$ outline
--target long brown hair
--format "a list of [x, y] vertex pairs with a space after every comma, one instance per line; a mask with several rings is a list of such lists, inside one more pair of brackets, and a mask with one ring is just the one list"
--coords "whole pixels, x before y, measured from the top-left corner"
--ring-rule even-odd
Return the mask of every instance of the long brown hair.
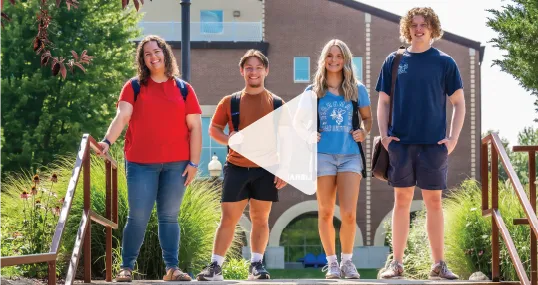
[[156, 42], [159, 48], [161, 48], [163, 52], [165, 64], [165, 74], [169, 79], [175, 76], [179, 77], [180, 75], [176, 60], [171, 47], [161, 37], [154, 35], [149, 35], [144, 38], [138, 45], [136, 53], [136, 57], [135, 64], [137, 67], [137, 73], [139, 80], [141, 84], [146, 84], [148, 79], [150, 75], [150, 70], [146, 65], [144, 59], [144, 45], [149, 42], [152, 41]]

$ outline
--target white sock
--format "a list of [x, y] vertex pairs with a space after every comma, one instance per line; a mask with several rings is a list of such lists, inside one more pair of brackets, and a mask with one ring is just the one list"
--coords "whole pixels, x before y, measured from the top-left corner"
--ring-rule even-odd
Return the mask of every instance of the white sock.
[[337, 255], [330, 255], [332, 256], [327, 256], [326, 258], [329, 264], [336, 262], [338, 262], [337, 257]]
[[222, 267], [223, 263], [225, 258], [222, 256], [214, 254], [212, 254], [211, 261], [212, 263], [216, 261], [218, 265]]
[[353, 255], [352, 253], [348, 254], [342, 253], [341, 256], [342, 263], [343, 262], [347, 260], [352, 260], [352, 255]]
[[251, 263], [257, 262], [261, 262], [263, 259], [263, 254], [259, 253], [252, 252], [251, 255]]

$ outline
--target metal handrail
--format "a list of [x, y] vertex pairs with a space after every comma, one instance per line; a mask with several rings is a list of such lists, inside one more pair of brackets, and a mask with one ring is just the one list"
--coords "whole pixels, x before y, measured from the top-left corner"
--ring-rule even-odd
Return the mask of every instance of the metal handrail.
[[99, 215], [91, 210], [90, 191], [90, 149], [100, 155], [102, 148], [90, 134], [84, 134], [82, 138], [76, 160], [69, 183], [50, 248], [49, 253], [4, 257], [0, 259], [2, 267], [26, 264], [48, 262], [48, 285], [56, 284], [56, 260], [62, 237], [71, 208], [80, 175], [81, 170], [83, 170], [84, 209], [67, 275], [65, 284], [72, 284], [80, 255], [81, 244], [84, 246], [84, 269], [85, 275], [84, 279], [85, 283], [91, 283], [91, 250], [90, 219], [96, 221], [106, 227], [106, 281], [112, 282], [112, 228], [116, 229], [118, 220], [117, 177], [117, 163], [109, 154], [101, 155], [105, 159], [106, 177], [106, 218]]
[[[526, 215], [525, 219], [531, 227], [531, 236], [538, 236], [538, 220], [535, 212], [536, 206], [536, 195], [534, 182], [531, 185], [531, 190], [534, 186], [534, 192], [533, 205], [529, 200], [519, 179], [511, 163], [500, 139], [496, 133], [492, 133], [481, 140], [481, 167], [482, 201], [482, 213], [484, 217], [492, 216], [492, 280], [498, 282], [500, 279], [500, 252], [499, 235], [500, 233], [506, 245], [520, 281], [524, 285], [536, 285], [537, 280], [536, 273], [531, 271], [531, 280], [528, 278], [511, 237], [498, 209], [498, 188], [499, 176], [498, 171], [499, 157], [504, 168], [513, 186]], [[491, 198], [491, 209], [489, 205], [489, 184], [488, 147], [491, 142], [491, 189], [492, 193]], [[531, 264], [536, 264], [537, 254], [531, 255]], [[535, 180], [534, 166], [530, 170], [531, 180]], [[534, 164], [534, 155], [533, 158], [529, 161], [529, 165]], [[536, 246], [536, 240], [534, 240], [534, 246]], [[522, 149], [529, 151], [526, 147]]]

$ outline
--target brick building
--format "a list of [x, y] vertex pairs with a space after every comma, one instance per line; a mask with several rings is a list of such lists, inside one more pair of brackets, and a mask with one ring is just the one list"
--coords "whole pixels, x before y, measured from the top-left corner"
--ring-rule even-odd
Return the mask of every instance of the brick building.
[[[324, 44], [330, 39], [337, 38], [347, 43], [354, 55], [353, 59], [360, 81], [364, 83], [370, 94], [374, 116], [373, 130], [364, 146], [368, 166], [373, 138], [378, 132], [375, 114], [378, 94], [374, 89], [381, 66], [386, 56], [400, 46], [399, 35], [399, 16], [352, 0], [206, 0], [191, 2], [191, 82], [203, 107], [203, 126], [206, 130], [216, 106], [222, 97], [241, 89], [245, 83], [239, 73], [238, 61], [247, 49], [256, 48], [264, 52], [270, 60], [270, 74], [266, 80], [266, 88], [288, 101], [302, 92], [315, 72], [317, 60]], [[444, 37], [433, 45], [455, 58], [462, 76], [467, 107], [466, 117], [457, 148], [450, 156], [449, 177], [449, 187], [455, 186], [468, 177], [479, 179], [479, 145], [481, 125], [481, 108], [480, 65], [485, 50], [480, 43], [445, 31]], [[390, 219], [393, 202], [393, 189], [371, 177], [362, 180], [357, 212], [357, 232], [354, 262], [359, 267], [373, 268], [382, 266], [388, 252], [384, 239], [383, 221]], [[281, 190], [279, 203], [274, 204], [270, 217], [270, 235], [266, 258], [267, 268], [281, 268], [294, 265], [292, 260], [285, 260], [285, 247], [281, 245], [282, 232], [293, 222], [317, 212], [316, 196], [309, 196], [291, 187]], [[173, 46], [177, 61], [181, 63], [180, 41], [181, 37], [181, 8], [178, 0], [160, 0], [146, 3], [141, 10], [146, 13], [140, 24], [146, 34], [157, 34], [163, 36]], [[204, 130], [202, 164], [207, 164], [215, 152], [221, 162], [225, 161], [226, 148], [211, 140]], [[422, 209], [420, 190], [416, 190], [412, 211]], [[250, 225], [247, 214], [240, 223], [248, 230]], [[448, 114], [452, 113], [451, 104], [448, 104]], [[335, 212], [335, 217], [339, 219], [339, 208]], [[205, 170], [201, 173], [207, 176], [209, 172]], [[317, 228], [310, 229], [317, 232]]]

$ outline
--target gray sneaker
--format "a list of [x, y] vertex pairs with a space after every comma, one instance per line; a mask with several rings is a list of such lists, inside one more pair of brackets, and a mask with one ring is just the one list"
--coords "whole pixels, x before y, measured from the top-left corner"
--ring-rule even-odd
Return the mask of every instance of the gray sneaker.
[[378, 278], [385, 279], [402, 279], [404, 270], [403, 265], [399, 263], [395, 260], [392, 260], [387, 266], [387, 267], [381, 270], [379, 275]]
[[337, 261], [326, 265], [327, 266], [324, 266], [322, 270], [323, 272], [327, 271], [326, 275], [325, 276], [326, 279], [340, 279], [341, 277], [341, 273], [339, 265]]
[[357, 271], [356, 267], [355, 266], [351, 260], [347, 260], [342, 262], [340, 268], [341, 274], [344, 278], [349, 279], [360, 279], [360, 275]]
[[459, 276], [455, 274], [448, 269], [447, 265], [444, 261], [440, 261], [440, 263], [433, 265], [430, 272], [429, 277], [430, 280], [440, 280], [445, 279], [452, 280], [459, 279]]

